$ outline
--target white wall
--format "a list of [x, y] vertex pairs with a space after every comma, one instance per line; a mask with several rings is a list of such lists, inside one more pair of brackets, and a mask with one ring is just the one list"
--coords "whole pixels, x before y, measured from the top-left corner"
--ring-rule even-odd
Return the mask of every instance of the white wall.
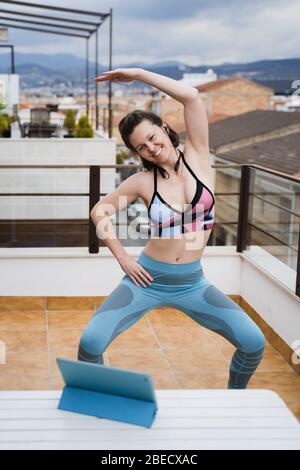
[[0, 101], [3, 100], [6, 105], [6, 111], [10, 114], [12, 113], [12, 109], [14, 105], [19, 105], [19, 75], [15, 74], [0, 74]]
[[[0, 164], [8, 164], [19, 165], [26, 164], [49, 165], [88, 165], [115, 164], [116, 144], [115, 139], [52, 139], [0, 139]], [[58, 168], [20, 169], [0, 169], [0, 184], [1, 192], [48, 193], [73, 193], [89, 193], [89, 169]], [[87, 218], [89, 206], [88, 197], [68, 196], [5, 196], [0, 198], [0, 219], [32, 219]], [[115, 188], [116, 169], [105, 169], [101, 171], [100, 191], [107, 193]]]
[[[98, 254], [89, 254], [87, 247], [54, 247], [56, 248], [0, 248], [0, 296], [88, 296], [109, 295], [124, 274], [111, 252], [105, 247], [101, 247]], [[235, 251], [235, 247], [209, 247], [205, 251], [206, 255], [202, 259], [203, 269], [207, 278], [225, 292], [239, 294], [240, 288], [240, 274], [241, 264], [240, 255]], [[126, 247], [126, 252], [136, 259], [144, 247]]]
[[[99, 254], [88, 254], [88, 248], [0, 248], [0, 296], [107, 296], [112, 292], [125, 274], [111, 253], [106, 247], [101, 247]], [[241, 295], [276, 332], [290, 347], [295, 340], [300, 340], [300, 300], [295, 294], [247, 256], [237, 253], [235, 247], [225, 246], [207, 246], [201, 261], [206, 278], [222, 291], [227, 294]], [[144, 247], [126, 247], [126, 252], [136, 260]]]
[[[287, 344], [291, 345], [296, 340], [300, 340], [300, 299], [285, 285], [281, 283], [279, 279], [265, 270], [246, 255], [241, 255], [242, 260], [240, 286], [240, 295], [247, 301]], [[287, 276], [291, 278], [294, 274], [292, 269], [285, 266], [285, 272], [290, 269], [291, 273]], [[295, 289], [295, 284], [290, 287]]]

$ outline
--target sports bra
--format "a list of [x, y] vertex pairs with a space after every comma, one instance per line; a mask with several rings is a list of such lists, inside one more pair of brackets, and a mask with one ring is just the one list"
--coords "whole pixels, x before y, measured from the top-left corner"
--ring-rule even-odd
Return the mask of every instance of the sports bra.
[[164, 200], [157, 190], [157, 165], [154, 165], [154, 190], [148, 210], [148, 216], [152, 236], [159, 237], [167, 237], [169, 238], [182, 233], [193, 232], [212, 229], [214, 222], [214, 218], [211, 211], [215, 203], [215, 199], [213, 194], [209, 188], [197, 178], [195, 174], [186, 161], [183, 152], [179, 150], [180, 154], [187, 169], [196, 180], [197, 183], [195, 195], [191, 203], [184, 205], [188, 208], [182, 212], [173, 208]]

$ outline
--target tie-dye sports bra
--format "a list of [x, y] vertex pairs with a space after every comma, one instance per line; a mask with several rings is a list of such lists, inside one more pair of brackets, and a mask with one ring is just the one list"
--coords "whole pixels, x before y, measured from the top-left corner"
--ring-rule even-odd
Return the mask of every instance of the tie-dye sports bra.
[[186, 161], [183, 152], [179, 150], [180, 154], [187, 169], [196, 180], [197, 183], [195, 195], [191, 203], [185, 205], [186, 209], [182, 212], [175, 209], [167, 203], [157, 191], [157, 166], [154, 164], [154, 192], [148, 210], [148, 214], [151, 232], [151, 235], [157, 237], [166, 237], [170, 238], [181, 233], [194, 232], [202, 230], [208, 230], [213, 228], [214, 220], [212, 209], [215, 203], [215, 199], [213, 194], [209, 188], [197, 178], [195, 174]]

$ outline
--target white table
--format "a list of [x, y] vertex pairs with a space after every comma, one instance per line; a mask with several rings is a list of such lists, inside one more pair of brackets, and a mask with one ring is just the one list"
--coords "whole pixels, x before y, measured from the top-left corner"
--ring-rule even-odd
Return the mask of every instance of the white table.
[[104, 449], [108, 450], [121, 449], [164, 449], [296, 449], [300, 450], [300, 424], [277, 394], [268, 390], [155, 390], [159, 408], [153, 426], [149, 428], [57, 410], [57, 406], [61, 391], [0, 392], [0, 450], [7, 449]]

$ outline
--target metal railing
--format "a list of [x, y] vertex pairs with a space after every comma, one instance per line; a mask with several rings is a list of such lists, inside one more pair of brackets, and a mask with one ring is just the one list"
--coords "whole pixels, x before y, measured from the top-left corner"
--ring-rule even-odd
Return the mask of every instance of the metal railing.
[[[264, 200], [264, 196], [274, 194], [266, 191], [261, 193], [253, 191], [253, 184], [255, 171], [258, 170], [267, 175], [278, 177], [284, 181], [292, 182], [299, 185], [299, 192], [297, 191], [296, 195], [300, 195], [300, 181], [295, 177], [255, 164], [248, 165], [235, 163], [225, 164], [217, 164], [212, 164], [212, 168], [221, 169], [236, 168], [241, 170], [239, 192], [215, 192], [215, 197], [226, 196], [239, 196], [238, 213], [238, 221], [215, 221], [215, 225], [228, 225], [237, 224], [237, 237], [236, 248], [237, 252], [243, 252], [247, 247], [249, 243], [249, 235], [252, 228], [276, 241], [279, 245], [288, 246], [290, 250], [295, 251], [297, 258], [297, 268], [295, 292], [297, 296], [300, 296], [300, 237], [298, 233], [298, 243], [296, 248], [289, 245], [279, 238], [257, 226], [251, 218], [253, 199]], [[95, 226], [90, 216], [91, 211], [101, 196], [105, 196], [108, 193], [102, 193], [100, 185], [101, 170], [108, 169], [134, 169], [141, 170], [143, 167], [139, 164], [104, 164], [102, 165], [0, 165], [0, 169], [14, 169], [18, 168], [27, 169], [35, 169], [39, 168], [46, 169], [56, 168], [63, 169], [70, 168], [75, 169], [89, 169], [89, 193], [35, 193], [0, 193], [0, 196], [58, 196], [89, 196], [89, 230], [88, 243], [89, 253], [99, 253], [99, 240], [97, 236]], [[273, 201], [268, 200], [267, 203], [272, 206], [289, 214], [300, 218], [300, 213], [299, 213]]]

